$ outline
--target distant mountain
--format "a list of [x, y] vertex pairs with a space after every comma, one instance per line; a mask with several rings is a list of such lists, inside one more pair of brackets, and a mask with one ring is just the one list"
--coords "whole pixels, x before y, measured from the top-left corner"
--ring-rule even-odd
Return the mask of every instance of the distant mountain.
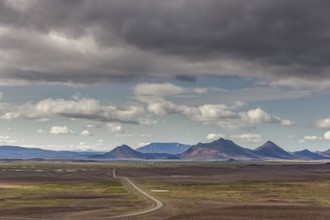
[[305, 149], [305, 150], [293, 152], [292, 155], [294, 159], [312, 160], [313, 160], [330, 159], [330, 156], [327, 157], [323, 155], [309, 151], [310, 150]]
[[254, 150], [257, 154], [261, 156], [266, 158], [283, 159], [293, 159], [293, 156], [289, 153], [271, 141], [267, 141], [266, 143]]
[[98, 155], [90, 156], [90, 158], [97, 159], [137, 159], [135, 160], [144, 159], [155, 159], [155, 157], [151, 155], [145, 154], [137, 151], [126, 145], [122, 145], [117, 147], [111, 151], [101, 155]]
[[159, 153], [174, 154], [178, 154], [182, 153], [187, 150], [190, 146], [191, 145], [187, 145], [179, 143], [153, 143], [146, 145], [137, 149], [137, 151], [144, 153]]
[[[258, 148], [254, 150], [247, 149], [239, 146], [232, 141], [221, 138], [210, 143], [200, 143], [188, 148], [190, 146], [177, 143], [154, 143], [141, 148], [138, 150], [152, 153], [144, 153], [133, 149], [126, 145], [119, 146], [107, 153], [94, 151], [83, 152], [69, 151], [58, 151], [46, 150], [38, 148], [31, 148], [16, 146], [0, 146], [0, 159], [69, 159], [76, 160], [97, 159], [132, 160], [161, 159], [160, 160], [168, 159], [199, 160], [254, 160], [281, 159], [321, 160], [324, 159], [330, 159], [330, 149], [323, 152], [312, 152], [308, 150], [297, 151], [290, 153], [284, 150], [280, 147], [272, 142], [268, 141]], [[157, 151], [165, 151], [165, 150], [173, 153], [157, 153]], [[184, 149], [188, 149], [181, 153], [174, 153]]]
[[221, 159], [225, 160], [232, 159], [256, 159], [261, 158], [252, 151], [252, 150], [241, 147], [229, 140], [221, 138], [217, 140], [210, 143], [200, 143], [193, 146], [179, 156], [180, 159], [191, 160], [217, 160]]
[[322, 152], [318, 152], [321, 154], [327, 157], [330, 157], [330, 149], [327, 150]]
[[83, 152], [63, 151], [59, 151], [45, 150], [38, 148], [31, 148], [16, 146], [0, 146], [0, 158], [3, 159], [32, 159], [36, 158], [53, 159], [81, 159], [86, 158], [92, 154], [96, 154], [97, 152], [92, 153], [90, 152]]

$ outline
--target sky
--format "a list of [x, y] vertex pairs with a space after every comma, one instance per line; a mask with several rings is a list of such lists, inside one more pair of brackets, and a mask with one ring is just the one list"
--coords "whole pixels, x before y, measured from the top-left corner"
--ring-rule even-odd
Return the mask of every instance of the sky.
[[121, 144], [127, 144], [134, 148], [153, 142], [178, 142], [186, 144], [204, 143], [220, 138], [229, 139], [242, 146], [253, 149], [270, 139], [288, 151], [307, 149], [314, 151], [323, 151], [330, 148], [330, 2], [326, 0], [288, 0], [284, 1], [268, 0], [171, 0], [94, 0], [0, 0], [0, 145], [14, 145], [55, 150], [84, 150], [108, 151]]

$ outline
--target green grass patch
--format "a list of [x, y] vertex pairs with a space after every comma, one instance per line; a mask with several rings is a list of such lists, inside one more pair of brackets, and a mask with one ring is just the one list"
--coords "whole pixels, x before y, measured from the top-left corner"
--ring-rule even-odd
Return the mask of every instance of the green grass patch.
[[[0, 188], [0, 206], [16, 205], [20, 206], [21, 205], [27, 206], [35, 204], [39, 204], [41, 206], [49, 206], [54, 205], [67, 204], [73, 201], [76, 201], [84, 198], [79, 198], [79, 196], [84, 195], [93, 195], [98, 195], [102, 198], [102, 195], [121, 194], [119, 193], [125, 194], [129, 192], [125, 188], [121, 182], [109, 182], [81, 183], [66, 183], [46, 184], [24, 185], [18, 185], [11, 187], [6, 187]], [[67, 197], [69, 198], [61, 198], [61, 196], [66, 196], [70, 195], [74, 198]], [[74, 199], [75, 196], [78, 199]]]
[[154, 189], [164, 189], [169, 190], [169, 192], [160, 194], [159, 192], [157, 196], [165, 200], [172, 201], [176, 200], [187, 201], [200, 201], [211, 200], [229, 202], [247, 202], [251, 203], [256, 202], [279, 202], [302, 203], [309, 203], [321, 205], [330, 205], [330, 181], [323, 181], [319, 182], [247, 182], [239, 183], [221, 184], [187, 183], [178, 184], [172, 183], [159, 183], [155, 184], [147, 183], [141, 183], [145, 189], [149, 190]]

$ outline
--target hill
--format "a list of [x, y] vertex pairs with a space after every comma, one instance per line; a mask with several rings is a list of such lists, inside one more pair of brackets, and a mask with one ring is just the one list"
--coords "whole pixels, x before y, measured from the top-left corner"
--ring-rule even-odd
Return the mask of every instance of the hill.
[[268, 141], [256, 149], [254, 151], [259, 155], [266, 158], [283, 159], [293, 159], [293, 156], [289, 153], [271, 141]]
[[180, 159], [191, 160], [211, 160], [244, 159], [256, 159], [261, 158], [252, 151], [252, 150], [241, 147], [229, 140], [221, 138], [217, 140], [210, 143], [200, 143], [193, 146], [179, 156]]
[[325, 156], [317, 153], [312, 152], [306, 149], [305, 150], [293, 152], [292, 155], [295, 159], [312, 160], [313, 160], [330, 159], [330, 156], [328, 157]]
[[327, 150], [322, 152], [319, 152], [320, 154], [326, 157], [330, 157], [330, 149]]
[[142, 153], [137, 151], [126, 145], [122, 145], [117, 147], [111, 151], [101, 155], [96, 155], [90, 156], [90, 158], [99, 159], [126, 159], [130, 160], [133, 159], [137, 160], [144, 159], [154, 159], [154, 156]]
[[187, 150], [190, 146], [191, 145], [187, 145], [179, 143], [151, 143], [149, 144], [144, 146], [137, 149], [137, 151], [144, 153], [155, 153], [160, 154], [158, 153], [173, 154], [178, 154], [182, 153]]

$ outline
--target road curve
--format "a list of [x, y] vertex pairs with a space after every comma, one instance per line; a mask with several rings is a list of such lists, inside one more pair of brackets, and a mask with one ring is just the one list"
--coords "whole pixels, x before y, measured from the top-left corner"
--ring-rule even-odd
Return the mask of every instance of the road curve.
[[[151, 208], [133, 213], [129, 214], [121, 215], [110, 217], [101, 217], [96, 219], [110, 219], [127, 218], [149, 213], [157, 210], [162, 208], [164, 206], [162, 202], [154, 197], [150, 195], [146, 192], [144, 191], [132, 182], [129, 178], [125, 177], [118, 177], [116, 174], [116, 169], [113, 169], [113, 170], [112, 174], [114, 178], [119, 178], [125, 181], [130, 185], [139, 193], [146, 197], [153, 202], [153, 206]], [[42, 220], [53, 220], [64, 219], [62, 220], [69, 219], [77, 219], [75, 218], [66, 217], [62, 218], [55, 218], [49, 217], [43, 218], [15, 217], [4, 217], [0, 216], [0, 219], [11, 220], [37, 220], [35, 219]], [[90, 218], [84, 218], [79, 217], [79, 219], [92, 219]]]
[[113, 172], [113, 177], [116, 178], [120, 178], [125, 181], [133, 187], [136, 191], [144, 196], [153, 202], [153, 206], [150, 208], [146, 210], [139, 211], [134, 213], [117, 216], [115, 216], [112, 218], [132, 217], [140, 215], [149, 213], [157, 210], [162, 208], [164, 206], [162, 202], [144, 191], [140, 188], [133, 182], [128, 178], [126, 177], [118, 177], [116, 174], [116, 169], [114, 169]]

